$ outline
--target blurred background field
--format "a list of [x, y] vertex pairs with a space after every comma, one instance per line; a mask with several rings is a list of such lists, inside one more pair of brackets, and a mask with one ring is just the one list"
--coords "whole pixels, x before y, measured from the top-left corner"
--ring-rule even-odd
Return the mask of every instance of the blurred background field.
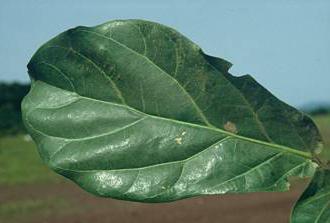
[[[52, 172], [44, 165], [39, 157], [36, 147], [30, 137], [26, 134], [21, 122], [19, 104], [28, 86], [16, 84], [1, 84], [2, 93], [0, 97], [0, 124], [0, 223], [36, 223], [41, 222], [50, 223], [74, 222], [78, 223], [133, 222], [218, 222], [244, 222], [254, 222], [283, 223], [288, 222], [291, 207], [307, 184], [306, 180], [294, 182], [291, 191], [283, 193], [259, 193], [240, 195], [229, 195], [201, 197], [165, 204], [143, 204], [95, 197], [82, 190], [68, 180]], [[317, 107], [308, 111], [318, 126], [324, 139], [325, 147], [330, 149], [330, 114], [327, 107]]]

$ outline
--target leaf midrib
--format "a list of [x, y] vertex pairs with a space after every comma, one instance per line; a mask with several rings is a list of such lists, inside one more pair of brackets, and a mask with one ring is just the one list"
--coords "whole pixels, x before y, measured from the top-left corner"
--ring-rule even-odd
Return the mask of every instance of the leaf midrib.
[[250, 138], [232, 133], [215, 127], [205, 126], [187, 122], [182, 121], [163, 117], [151, 115], [140, 111], [126, 105], [119, 104], [111, 102], [99, 100], [82, 96], [79, 95], [79, 96], [88, 100], [94, 100], [99, 102], [108, 103], [112, 105], [117, 106], [123, 107], [125, 108], [150, 117], [155, 119], [159, 119], [172, 122], [183, 125], [187, 125], [193, 127], [202, 128], [211, 130], [219, 132], [226, 135], [241, 139], [247, 141], [276, 148], [281, 151], [290, 153], [301, 156], [308, 159], [312, 159], [312, 157], [311, 153], [307, 152], [300, 151], [289, 147], [277, 144], [274, 144], [267, 142], [255, 139]]
[[[146, 56], [142, 54], [141, 54], [122, 43], [110, 37], [104, 35], [104, 34], [89, 30], [83, 29], [79, 29], [75, 31], [78, 32], [84, 32], [93, 34], [102, 38], [108, 39], [109, 40], [113, 42], [130, 51], [135, 54], [144, 58], [163, 73], [164, 73], [175, 82], [184, 93], [188, 96], [197, 112], [205, 123], [207, 125], [211, 127], [215, 127], [208, 120], [208, 119], [204, 114], [202, 110], [199, 106], [195, 100], [179, 82], [173, 77], [156, 64], [150, 59]], [[261, 132], [266, 139], [270, 142], [274, 142], [270, 137], [265, 128], [264, 125], [259, 118], [258, 115], [251, 106], [250, 104], [245, 97], [236, 86], [232, 84], [229, 80], [227, 80], [228, 82], [247, 106], [255, 120]], [[221, 73], [222, 72], [217, 69], [212, 64], [208, 63], [213, 69]]]
[[[193, 106], [196, 110], [199, 115], [207, 126], [217, 128], [209, 122], [207, 117], [206, 117], [201, 109], [195, 101], [183, 86], [173, 77], [165, 71], [152, 61], [146, 56], [141, 54], [130, 48], [124, 44], [110, 37], [104, 35], [100, 33], [89, 30], [83, 29], [78, 29], [74, 32], [83, 32], [90, 33], [95, 35], [109, 40], [134, 53], [135, 54], [144, 58], [163, 73], [164, 73], [170, 78], [174, 81], [190, 100]], [[253, 109], [250, 104], [238, 89], [229, 81], [228, 82], [238, 94], [242, 99], [249, 109], [255, 120], [260, 130], [264, 136], [270, 143], [275, 143], [270, 137], [267, 132], [263, 124], [259, 118], [257, 114]], [[51, 47], [59, 47], [67, 50], [71, 50], [89, 61], [99, 70], [104, 74], [106, 73], [93, 61], [85, 55], [72, 48], [68, 48], [61, 46], [48, 46]], [[115, 84], [111, 81], [112, 84], [116, 86], [116, 91], [120, 93], [120, 99], [126, 104], [124, 100], [120, 91]], [[220, 72], [217, 68], [215, 68], [212, 64], [208, 63], [213, 69]], [[299, 133], [297, 137], [300, 137]], [[51, 64], [55, 67], [57, 66]]]
[[[174, 78], [168, 74], [155, 64], [147, 57], [138, 53], [125, 45], [115, 40], [97, 32], [92, 31], [84, 29], [77, 29], [76, 32], [85, 32], [89, 33], [108, 39], [133, 52], [145, 58], [158, 68], [162, 72], [166, 74], [170, 77], [177, 82], [178, 86], [181, 87], [184, 92], [188, 95], [197, 111], [207, 126], [199, 125], [195, 124], [167, 118], [151, 115], [135, 109], [131, 107], [126, 104], [119, 104], [115, 103], [82, 96], [73, 91], [76, 94], [80, 97], [90, 100], [94, 100], [99, 102], [108, 103], [118, 106], [122, 106], [126, 108], [150, 117], [152, 118], [161, 119], [173, 122], [180, 124], [189, 125], [193, 127], [205, 128], [219, 132], [237, 138], [247, 141], [263, 145], [269, 146], [276, 149], [294, 154], [301, 156], [305, 158], [311, 159], [312, 157], [311, 153], [302, 151], [285, 146], [273, 143], [255, 139], [246, 137], [229, 132], [218, 128], [210, 124], [205, 116], [199, 107], [194, 100], [186, 90], [186, 89], [182, 87], [180, 83]], [[249, 107], [251, 105], [245, 100], [245, 101]], [[58, 47], [66, 48], [62, 46], [58, 46]], [[216, 71], [217, 69], [212, 66]], [[70, 51], [70, 48], [66, 49]], [[250, 111], [255, 114], [252, 110]], [[261, 124], [260, 121], [257, 123]], [[55, 67], [57, 66], [51, 64]], [[73, 48], [72, 50], [76, 51]], [[93, 63], [95, 66], [94, 62]]]
[[[148, 114], [131, 107], [127, 105], [106, 101], [100, 100], [93, 98], [82, 96], [75, 92], [72, 92], [82, 99], [91, 100], [100, 103], [110, 104], [110, 105], [122, 107], [129, 110], [133, 111], [144, 116], [146, 116], [157, 120], [157, 119], [175, 123], [177, 124], [184, 125], [196, 128], [199, 128], [211, 130], [225, 134], [228, 136], [231, 136], [242, 140], [254, 143], [271, 147], [278, 150], [282, 152], [285, 152], [297, 155], [302, 157], [306, 159], [312, 159], [313, 157], [311, 153], [307, 152], [300, 151], [296, 149], [281, 145], [267, 142], [256, 139], [250, 138], [232, 133], [215, 127], [196, 124], [178, 120]], [[49, 85], [48, 83], [38, 80], [38, 81], [42, 82], [47, 85]], [[71, 91], [66, 90], [61, 88], [60, 89], [64, 91], [71, 92]], [[33, 86], [37, 81], [32, 84]], [[58, 88], [59, 87], [53, 86], [54, 87]]]

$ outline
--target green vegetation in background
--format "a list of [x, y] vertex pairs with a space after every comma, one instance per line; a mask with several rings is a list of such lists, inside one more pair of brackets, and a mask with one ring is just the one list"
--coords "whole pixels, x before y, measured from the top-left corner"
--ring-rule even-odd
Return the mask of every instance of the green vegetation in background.
[[303, 109], [301, 110], [304, 111], [306, 113], [310, 114], [312, 116], [318, 116], [330, 114], [330, 106], [328, 105], [321, 105], [323, 106], [319, 105], [321, 106], [311, 108]]
[[55, 174], [46, 167], [42, 162], [35, 147], [35, 144], [31, 141], [24, 141], [30, 138], [24, 139], [23, 135], [19, 135], [15, 137], [4, 137], [0, 138], [0, 185], [15, 185], [30, 184], [50, 182], [58, 182], [61, 178]]
[[[61, 182], [61, 177], [49, 170], [42, 162], [39, 156], [35, 145], [28, 136], [21, 135], [17, 135], [15, 136], [6, 136], [0, 137], [0, 188], [14, 189], [15, 188], [23, 188], [28, 185], [46, 185]], [[70, 208], [70, 200], [60, 198], [55, 194], [38, 197], [31, 197], [28, 192], [22, 197], [9, 199], [7, 202], [6, 198], [1, 197], [1, 190], [0, 192], [0, 222], [13, 223], [22, 222], [28, 219], [36, 219], [35, 222], [39, 222], [39, 219], [46, 219], [51, 215], [55, 213], [60, 213], [64, 215], [72, 211], [74, 209]]]
[[315, 116], [313, 119], [318, 127], [321, 133], [323, 140], [325, 149], [323, 151], [326, 153], [323, 155], [327, 155], [325, 156], [330, 157], [330, 116], [329, 114], [327, 115], [323, 115]]
[[11, 83], [0, 83], [0, 135], [15, 134], [25, 132], [25, 129], [22, 123], [21, 112], [21, 102], [24, 96], [28, 93], [30, 86], [29, 84]]

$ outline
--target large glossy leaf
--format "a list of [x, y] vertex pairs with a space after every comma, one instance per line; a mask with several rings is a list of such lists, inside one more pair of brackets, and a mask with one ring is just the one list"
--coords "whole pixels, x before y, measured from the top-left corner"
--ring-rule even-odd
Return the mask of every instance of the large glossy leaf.
[[306, 190], [298, 201], [293, 210], [292, 214], [291, 223], [330, 223], [330, 170], [318, 170], [315, 175], [312, 181]]
[[88, 191], [101, 196], [148, 202], [164, 202], [198, 195], [266, 191], [282, 191], [288, 189], [288, 176], [304, 177], [312, 175], [316, 166], [310, 159], [321, 150], [320, 136], [313, 122], [300, 112], [277, 99], [261, 86], [250, 76], [235, 77], [228, 73], [231, 64], [227, 61], [204, 54], [200, 48], [176, 31], [163, 25], [140, 20], [110, 21], [95, 27], [79, 27], [64, 32], [41, 47], [33, 57], [28, 66], [32, 87], [22, 106], [25, 125], [38, 145], [41, 157], [55, 171], [69, 178]]

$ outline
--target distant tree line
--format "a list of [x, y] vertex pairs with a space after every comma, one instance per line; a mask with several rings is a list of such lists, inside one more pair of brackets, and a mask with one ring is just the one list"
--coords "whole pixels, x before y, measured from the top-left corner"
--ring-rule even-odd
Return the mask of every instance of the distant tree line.
[[319, 115], [323, 115], [330, 114], [330, 106], [320, 106], [316, 108], [315, 108], [305, 111], [307, 113], [313, 116]]
[[[21, 102], [23, 98], [28, 92], [30, 88], [30, 84], [14, 83], [0, 83], [0, 135], [16, 134], [21, 133], [25, 133], [25, 129], [22, 122], [21, 113]], [[315, 108], [309, 109], [302, 109], [311, 115], [319, 115], [330, 114], [330, 106], [320, 106]]]
[[0, 135], [4, 135], [21, 133], [26, 132], [22, 122], [21, 113], [21, 102], [24, 96], [28, 93], [30, 86], [29, 84], [13, 83], [0, 83]]

